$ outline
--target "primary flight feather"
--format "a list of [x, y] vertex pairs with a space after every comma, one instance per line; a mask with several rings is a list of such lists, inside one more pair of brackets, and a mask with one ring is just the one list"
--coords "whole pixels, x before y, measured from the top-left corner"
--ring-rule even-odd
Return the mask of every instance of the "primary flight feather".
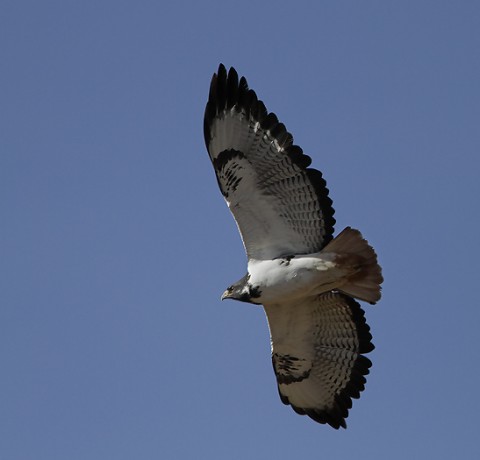
[[326, 423], [335, 428], [344, 427], [353, 398], [358, 398], [364, 387], [371, 363], [364, 355], [373, 349], [369, 325], [365, 323], [364, 312], [355, 298], [374, 304], [380, 299], [380, 286], [383, 280], [374, 250], [357, 230], [347, 227], [337, 237], [333, 238], [335, 220], [333, 207], [325, 181], [319, 171], [310, 167], [311, 160], [293, 141], [292, 136], [249, 87], [245, 78], [240, 78], [233, 67], [228, 71], [222, 64], [212, 78], [204, 119], [205, 143], [214, 168], [220, 189], [237, 223], [248, 257], [247, 274], [227, 289], [221, 297], [264, 305], [271, 334], [272, 360], [281, 400], [292, 407], [297, 413], [307, 415], [319, 423]]

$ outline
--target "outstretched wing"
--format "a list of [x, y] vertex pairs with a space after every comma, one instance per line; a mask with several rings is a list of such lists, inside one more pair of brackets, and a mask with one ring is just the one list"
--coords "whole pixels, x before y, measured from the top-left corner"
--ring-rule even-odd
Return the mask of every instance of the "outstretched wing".
[[290, 304], [265, 305], [271, 336], [273, 365], [277, 380], [280, 397], [284, 404], [290, 404], [297, 413], [308, 416], [320, 423], [327, 423], [335, 428], [346, 427], [345, 419], [352, 404], [352, 398], [359, 398], [366, 382], [365, 376], [369, 373], [372, 361], [361, 355], [374, 349], [369, 326], [365, 323], [364, 313], [359, 304], [349, 296], [335, 291], [331, 291], [315, 297], [307, 298], [300, 303]]
[[249, 89], [244, 76], [239, 80], [236, 72], [232, 67], [227, 74], [224, 66], [220, 65], [218, 73], [213, 76], [204, 119], [204, 132], [206, 145], [215, 170], [220, 188], [238, 225], [248, 257], [256, 259], [271, 259], [287, 255], [318, 252], [332, 239], [334, 222], [332, 204], [325, 181], [319, 171], [308, 168], [311, 162], [310, 157], [304, 155], [300, 147], [293, 145], [293, 137], [273, 113], [268, 113], [262, 101], [258, 100], [254, 91]]

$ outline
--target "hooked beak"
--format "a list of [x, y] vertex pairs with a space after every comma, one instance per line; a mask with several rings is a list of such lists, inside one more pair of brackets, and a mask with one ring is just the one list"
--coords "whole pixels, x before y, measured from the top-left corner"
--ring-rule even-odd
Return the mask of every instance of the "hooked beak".
[[228, 289], [222, 294], [221, 299], [222, 301], [228, 298], [230, 298], [230, 294]]

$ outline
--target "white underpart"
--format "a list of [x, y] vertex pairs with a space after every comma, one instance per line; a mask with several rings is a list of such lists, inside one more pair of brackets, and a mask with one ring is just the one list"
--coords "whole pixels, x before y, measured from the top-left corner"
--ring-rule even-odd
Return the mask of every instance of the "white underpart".
[[259, 260], [251, 259], [248, 263], [249, 283], [261, 291], [260, 303], [275, 303], [297, 298], [316, 295], [340, 287], [351, 272], [339, 266], [335, 261], [336, 253], [318, 253], [297, 256], [288, 261], [284, 259], [266, 260]]

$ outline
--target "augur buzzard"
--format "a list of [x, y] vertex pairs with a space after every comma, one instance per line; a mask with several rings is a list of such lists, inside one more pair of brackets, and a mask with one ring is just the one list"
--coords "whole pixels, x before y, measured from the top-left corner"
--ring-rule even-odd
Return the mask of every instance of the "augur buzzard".
[[309, 167], [311, 160], [293, 141], [293, 137], [248, 86], [245, 77], [240, 78], [233, 67], [229, 71], [221, 64], [212, 79], [204, 119], [204, 134], [207, 149], [214, 168], [220, 189], [237, 223], [248, 258], [248, 270], [246, 275], [227, 289], [221, 297], [262, 305], [266, 311], [271, 337], [272, 362], [282, 403], [291, 405], [294, 411], [335, 428], [344, 427], [353, 398], [359, 398], [372, 362], [363, 355], [373, 350], [372, 337], [362, 309], [355, 298], [374, 304], [380, 299], [380, 285], [383, 280], [375, 252], [358, 230], [347, 227], [334, 239], [334, 212], [325, 181], [319, 171]]

